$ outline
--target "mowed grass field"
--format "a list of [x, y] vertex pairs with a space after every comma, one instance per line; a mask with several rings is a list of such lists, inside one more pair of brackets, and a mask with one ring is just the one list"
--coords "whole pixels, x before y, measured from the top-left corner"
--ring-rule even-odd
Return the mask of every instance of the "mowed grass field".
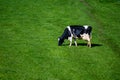
[[[120, 27], [120, 1], [118, 0], [62, 0], [0, 0], [0, 80], [120, 80], [120, 31], [119, 33]], [[77, 48], [73, 43], [72, 47], [69, 47], [69, 42], [67, 39], [63, 45], [64, 46], [59, 46], [57, 41], [59, 36], [61, 36], [66, 26], [71, 25], [71, 24], [90, 25], [93, 27], [92, 38], [92, 48], [88, 48], [85, 41], [77, 40], [78, 44]]]

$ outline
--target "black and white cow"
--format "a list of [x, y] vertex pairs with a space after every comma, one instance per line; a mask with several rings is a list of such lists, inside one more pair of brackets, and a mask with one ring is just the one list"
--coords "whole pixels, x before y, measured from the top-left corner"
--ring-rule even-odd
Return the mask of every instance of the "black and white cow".
[[62, 35], [60, 35], [62, 36], [58, 38], [58, 46], [61, 46], [66, 38], [67, 39], [70, 41], [70, 45], [69, 46], [73, 45], [72, 44], [72, 40], [73, 38], [75, 43], [76, 47], [77, 45], [76, 39], [79, 38], [84, 40], [87, 41], [87, 46], [90, 47], [91, 47], [91, 35], [92, 27], [87, 25], [82, 26], [80, 25], [69, 25], [71, 26], [67, 26], [67, 29], [66, 27]]

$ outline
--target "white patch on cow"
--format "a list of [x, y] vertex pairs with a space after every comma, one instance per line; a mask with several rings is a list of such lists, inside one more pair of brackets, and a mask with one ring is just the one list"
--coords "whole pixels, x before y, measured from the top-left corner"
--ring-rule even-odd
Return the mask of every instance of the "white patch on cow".
[[72, 37], [68, 37], [68, 40], [71, 41], [72, 41]]
[[89, 34], [84, 33], [84, 34], [81, 35], [81, 37], [82, 39], [87, 41], [88, 42], [87, 45], [89, 47], [91, 47], [91, 43], [90, 39], [91, 39]]
[[88, 25], [86, 25], [82, 26], [86, 29], [88, 28]]
[[67, 26], [67, 27], [71, 34], [71, 31], [70, 26]]
[[90, 41], [90, 37], [89, 34], [84, 33], [84, 34], [81, 35], [81, 38], [84, 40]]
[[73, 36], [73, 34], [72, 34], [70, 26], [67, 26], [67, 27], [70, 32], [72, 38]]
[[68, 30], [71, 31], [70, 26], [67, 26]]
[[72, 40], [73, 34], [72, 34], [70, 26], [67, 26], [68, 30], [70, 31], [71, 37], [68, 37], [68, 39], [70, 42], [69, 46], [73, 45], [72, 44]]

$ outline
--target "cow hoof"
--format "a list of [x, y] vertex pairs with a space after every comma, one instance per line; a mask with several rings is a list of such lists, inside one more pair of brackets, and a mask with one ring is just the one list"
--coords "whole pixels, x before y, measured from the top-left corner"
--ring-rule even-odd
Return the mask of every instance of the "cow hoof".
[[91, 45], [86, 45], [90, 48], [91, 48]]

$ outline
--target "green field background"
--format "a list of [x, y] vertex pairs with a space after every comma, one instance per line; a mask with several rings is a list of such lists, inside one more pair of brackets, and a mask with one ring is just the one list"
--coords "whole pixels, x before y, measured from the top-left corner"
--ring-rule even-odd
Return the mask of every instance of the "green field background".
[[[120, 0], [0, 0], [0, 80], [120, 80], [120, 25]], [[62, 46], [58, 46], [58, 39], [62, 34], [67, 25], [90, 25], [93, 27], [92, 36], [92, 48], [88, 48], [85, 41], [77, 40], [79, 46], [75, 47], [74, 42], [71, 47], [68, 46], [70, 42], [66, 39]]]

